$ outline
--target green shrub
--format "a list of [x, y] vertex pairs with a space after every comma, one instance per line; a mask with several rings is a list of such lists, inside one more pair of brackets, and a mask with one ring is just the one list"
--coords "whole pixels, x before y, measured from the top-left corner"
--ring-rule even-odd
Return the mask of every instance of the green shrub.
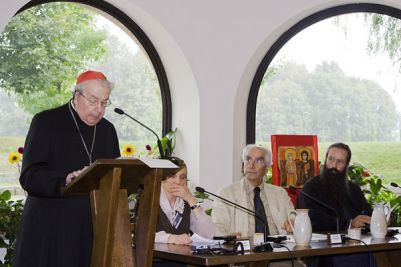
[[391, 191], [387, 187], [383, 186], [383, 182], [381, 176], [368, 171], [368, 169], [362, 165], [357, 163], [354, 163], [349, 166], [348, 173], [350, 180], [356, 184], [360, 185], [371, 208], [374, 203], [389, 203], [391, 207], [397, 206], [392, 212], [391, 217], [390, 226], [401, 226], [401, 196], [398, 196]]
[[15, 243], [18, 229], [22, 216], [23, 209], [23, 205], [22, 200], [11, 200], [11, 192], [7, 190], [0, 194], [0, 248], [6, 248], [6, 254], [3, 262], [0, 261], [1, 266], [12, 266], [14, 255]]

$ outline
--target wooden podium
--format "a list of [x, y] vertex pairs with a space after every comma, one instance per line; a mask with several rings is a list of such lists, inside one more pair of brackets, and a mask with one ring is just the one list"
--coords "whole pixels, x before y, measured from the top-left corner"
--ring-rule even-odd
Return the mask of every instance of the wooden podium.
[[[94, 236], [91, 263], [91, 267], [118, 267], [122, 266], [133, 267], [148, 267], [152, 266], [154, 242], [159, 204], [161, 178], [176, 170], [175, 168], [150, 168], [140, 160], [134, 159], [100, 159], [91, 164], [82, 174], [71, 182], [62, 192], [66, 195], [90, 195]], [[128, 195], [135, 192], [142, 183], [144, 187], [140, 200], [137, 221], [135, 228], [130, 222], [128, 203]], [[133, 242], [136, 248], [132, 247]]]

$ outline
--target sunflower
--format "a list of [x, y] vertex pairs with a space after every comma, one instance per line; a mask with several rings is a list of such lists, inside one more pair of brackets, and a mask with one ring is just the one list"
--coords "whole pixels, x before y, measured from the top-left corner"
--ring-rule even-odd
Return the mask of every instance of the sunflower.
[[129, 144], [125, 144], [123, 147], [122, 151], [122, 155], [125, 156], [132, 156], [134, 155], [136, 150], [135, 147]]
[[21, 160], [21, 154], [17, 152], [11, 152], [8, 157], [8, 159], [11, 164], [15, 164], [20, 162]]

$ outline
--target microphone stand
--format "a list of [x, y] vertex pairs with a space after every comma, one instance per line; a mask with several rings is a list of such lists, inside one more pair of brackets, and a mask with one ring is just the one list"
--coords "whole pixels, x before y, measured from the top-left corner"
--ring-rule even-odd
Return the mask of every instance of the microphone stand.
[[119, 108], [115, 108], [114, 111], [119, 114], [121, 115], [125, 115], [139, 124], [151, 132], [155, 135], [157, 139], [157, 143], [161, 159], [165, 159], [166, 157], [164, 153], [164, 151], [162, 147], [161, 141], [156, 133], [151, 129], [147, 126], [136, 119], [123, 111], [123, 110]]
[[[337, 211], [332, 207], [314, 197], [305, 192], [301, 190], [300, 193], [304, 195], [310, 199], [325, 207], [330, 210], [334, 212], [336, 216], [336, 233], [338, 234], [340, 233], [339, 228], [339, 215]], [[296, 188], [293, 186], [289, 186], [289, 190], [294, 193], [296, 192]]]
[[[299, 191], [299, 192], [308, 198], [312, 200], [330, 210], [335, 213], [336, 217], [336, 234], [331, 234], [329, 235], [331, 244], [343, 243], [342, 242], [342, 240], [341, 235], [339, 229], [339, 216], [338, 211], [334, 208], [307, 193], [306, 194], [303, 190]], [[293, 186], [289, 186], [289, 190], [294, 193], [298, 190]]]
[[208, 191], [207, 191], [203, 188], [199, 187], [195, 187], [195, 190], [198, 192], [203, 193], [207, 193], [236, 207], [241, 209], [249, 214], [254, 216], [260, 220], [264, 223], [264, 240], [265, 244], [268, 240], [267, 229], [267, 223], [260, 215], [253, 211], [240, 205], [229, 200], [221, 197]]

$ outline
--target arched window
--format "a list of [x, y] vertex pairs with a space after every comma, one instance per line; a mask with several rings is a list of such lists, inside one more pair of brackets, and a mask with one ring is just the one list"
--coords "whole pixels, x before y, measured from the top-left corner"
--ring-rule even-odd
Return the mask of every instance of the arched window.
[[[401, 10], [386, 6], [373, 4], [352, 4], [327, 9], [307, 17], [292, 27], [278, 39], [264, 57], [253, 80], [247, 105], [247, 143], [269, 143], [271, 134], [313, 134], [318, 136], [319, 146], [319, 161], [324, 160], [325, 150], [329, 144], [339, 141], [348, 143], [353, 151], [353, 160], [366, 166], [376, 173], [381, 174], [387, 182], [398, 180], [399, 166], [396, 172], [392, 161], [400, 149], [401, 89], [399, 85], [399, 69], [388, 63], [400, 61], [394, 56], [392, 61], [382, 54], [373, 53], [369, 62], [366, 57], [369, 42], [371, 51], [375, 51], [375, 32], [369, 37], [373, 38], [368, 41], [369, 31], [374, 23], [379, 26], [387, 22], [394, 23], [394, 31], [401, 22]], [[359, 50], [352, 50], [357, 40], [359, 43]], [[353, 29], [358, 19], [359, 31]], [[359, 52], [364, 52], [365, 58], [358, 57]], [[339, 39], [345, 40], [334, 44]], [[399, 51], [393, 47], [395, 53]], [[361, 74], [363, 68], [365, 75]]]
[[127, 117], [116, 114], [113, 109], [118, 107], [150, 127], [160, 136], [171, 130], [171, 101], [168, 80], [161, 60], [153, 44], [137, 24], [119, 9], [104, 1], [47, 1], [32, 1], [19, 10], [2, 33], [0, 54], [2, 61], [0, 84], [0, 101], [4, 104], [0, 109], [2, 116], [0, 123], [10, 127], [2, 127], [0, 134], [2, 159], [0, 166], [5, 177], [1, 180], [12, 186], [18, 184], [18, 173], [7, 161], [8, 154], [23, 145], [31, 117], [38, 112], [67, 102], [70, 96], [78, 74], [87, 69], [95, 69], [104, 72], [109, 79], [115, 83], [111, 97], [112, 105], [106, 111], [105, 117], [113, 122], [118, 133], [121, 145], [127, 143], [135, 146], [138, 153], [145, 152], [145, 144], [155, 145], [156, 141], [154, 135]]

